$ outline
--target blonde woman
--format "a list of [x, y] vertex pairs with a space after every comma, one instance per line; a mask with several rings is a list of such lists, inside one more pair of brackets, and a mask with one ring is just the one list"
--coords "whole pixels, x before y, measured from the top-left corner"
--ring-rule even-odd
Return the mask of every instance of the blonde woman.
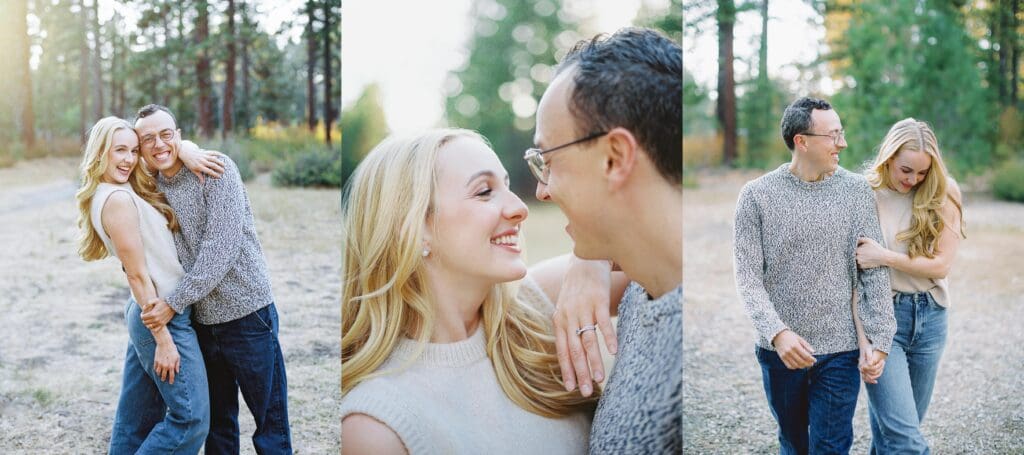
[[[857, 263], [862, 268], [886, 267], [890, 269], [894, 308], [898, 328], [883, 369], [861, 368], [870, 401], [869, 411], [872, 434], [872, 453], [929, 453], [929, 448], [919, 429], [929, 404], [941, 356], [945, 345], [947, 310], [950, 304], [947, 276], [964, 233], [961, 192], [944, 165], [935, 134], [925, 122], [907, 118], [893, 125], [883, 140], [876, 158], [865, 174], [875, 193], [885, 247], [868, 238], [861, 238], [856, 251]], [[859, 327], [854, 304], [854, 312], [862, 356], [873, 348]]]
[[[357, 168], [348, 187], [344, 218], [345, 243], [342, 312], [342, 442], [345, 453], [585, 453], [590, 423], [599, 392], [587, 397], [566, 390], [560, 379], [550, 314], [569, 261], [565, 258], [549, 261], [529, 274], [522, 258], [522, 224], [528, 213], [526, 205], [508, 187], [508, 173], [482, 137], [468, 130], [441, 129], [406, 138], [389, 138], [377, 146]], [[627, 280], [617, 273], [611, 285], [620, 296]], [[589, 261], [575, 261], [584, 266], [596, 264]], [[606, 278], [609, 264], [603, 263]]]
[[[166, 325], [150, 331], [141, 323], [139, 302], [146, 302], [173, 289], [184, 272], [178, 260], [172, 233], [178, 226], [175, 216], [163, 195], [157, 191], [154, 178], [139, 166], [139, 139], [129, 123], [116, 117], [100, 119], [90, 130], [81, 167], [81, 186], [76, 195], [80, 211], [78, 223], [81, 233], [79, 255], [88, 262], [113, 255], [119, 258], [126, 273], [132, 296], [124, 309], [130, 340], [125, 361], [122, 384], [109, 450], [110, 454], [161, 453], [197, 454], [207, 434], [209, 423], [209, 407], [206, 372], [195, 334], [191, 327], [188, 312], [178, 315]], [[193, 146], [188, 156], [189, 169], [220, 168], [206, 154], [197, 154]]]

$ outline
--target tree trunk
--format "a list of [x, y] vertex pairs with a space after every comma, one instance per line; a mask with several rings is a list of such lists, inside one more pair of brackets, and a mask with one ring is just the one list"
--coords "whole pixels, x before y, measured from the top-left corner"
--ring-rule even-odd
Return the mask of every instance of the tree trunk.
[[723, 137], [723, 165], [728, 166], [734, 166], [737, 155], [736, 120], [736, 107], [735, 84], [733, 64], [734, 55], [733, 50], [733, 29], [735, 18], [735, 7], [732, 0], [719, 0], [718, 22], [719, 34], [718, 39], [719, 49], [718, 94], [716, 110], [721, 133]]
[[27, 24], [28, 0], [16, 1], [15, 13], [17, 42], [18, 50], [20, 52], [21, 74], [20, 88], [21, 94], [21, 139], [27, 149], [32, 149], [35, 144], [34, 116], [32, 94], [32, 83], [30, 63], [30, 43]]
[[234, 92], [236, 77], [235, 69], [236, 65], [235, 22], [235, 9], [234, 0], [228, 0], [227, 9], [227, 43], [228, 51], [225, 71], [226, 75], [222, 108], [223, 113], [222, 130], [222, 138], [226, 138], [231, 132], [233, 128]]
[[195, 29], [195, 44], [198, 49], [198, 55], [196, 66], [198, 93], [198, 131], [200, 135], [207, 138], [213, 136], [213, 121], [211, 93], [210, 59], [206, 46], [209, 35], [208, 16], [208, 0], [198, 0], [197, 5], [197, 17]]
[[80, 19], [78, 24], [80, 28], [79, 41], [79, 70], [78, 74], [79, 86], [79, 131], [84, 139], [88, 125], [89, 107], [88, 103], [89, 85], [89, 72], [90, 68], [89, 63], [89, 51], [87, 32], [89, 25], [87, 9], [83, 0], [78, 0]]
[[323, 32], [324, 88], [323, 114], [325, 131], [325, 137], [328, 147], [332, 146], [331, 129], [331, 125], [334, 118], [331, 89], [332, 89], [332, 63], [331, 50], [332, 46], [331, 37], [331, 1], [323, 1], [323, 9], [324, 13], [322, 34]]
[[251, 124], [250, 97], [250, 64], [249, 55], [250, 39], [252, 26], [250, 22], [248, 7], [245, 1], [240, 1], [239, 4], [242, 20], [242, 30], [240, 34], [241, 48], [241, 66], [242, 88], [242, 97], [241, 101], [242, 123], [247, 132], [252, 126]]
[[92, 26], [93, 38], [92, 76], [94, 89], [93, 96], [93, 115], [94, 119], [99, 119], [105, 116], [104, 95], [103, 88], [102, 55], [101, 57], [102, 38], [98, 15], [98, 4], [99, 0], [93, 0], [91, 8], [87, 17], [90, 17]]
[[307, 26], [306, 30], [307, 48], [307, 86], [306, 90], [307, 106], [307, 120], [309, 131], [315, 131], [317, 122], [316, 115], [316, 96], [314, 79], [317, 56], [317, 36], [315, 32], [315, 0], [307, 0]]

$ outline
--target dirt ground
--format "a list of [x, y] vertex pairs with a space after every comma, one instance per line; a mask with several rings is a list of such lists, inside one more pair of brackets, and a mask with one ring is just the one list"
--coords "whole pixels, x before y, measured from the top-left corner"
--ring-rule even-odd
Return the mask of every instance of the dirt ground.
[[[117, 259], [86, 263], [77, 256], [76, 159], [44, 159], [18, 163], [14, 168], [0, 169], [0, 322], [0, 447], [3, 453], [105, 453], [119, 391], [124, 354], [128, 341], [122, 313], [129, 291]], [[273, 188], [265, 174], [247, 185], [270, 274], [281, 323], [280, 338], [288, 373], [290, 422], [296, 454], [338, 453], [340, 445], [340, 424], [336, 413], [340, 399], [339, 325], [340, 273], [340, 192], [335, 190]], [[240, 412], [242, 453], [254, 453], [250, 439], [255, 426], [245, 406]]]
[[[1024, 344], [1024, 275], [1021, 258], [1024, 254], [1024, 205], [993, 200], [989, 194], [967, 192], [964, 199], [968, 238], [962, 242], [950, 279], [952, 306], [949, 313], [949, 335], [932, 402], [922, 428], [934, 454], [987, 454], [1020, 453], [1024, 448]], [[686, 298], [684, 314], [684, 453], [778, 453], [776, 427], [762, 388], [760, 370], [753, 353], [757, 336], [735, 292], [732, 243], [734, 208], [742, 184], [760, 173], [705, 171], [698, 176], [699, 188], [684, 191], [684, 235]], [[862, 386], [854, 422], [855, 442], [851, 453], [867, 453], [871, 437], [867, 419], [867, 397]]]

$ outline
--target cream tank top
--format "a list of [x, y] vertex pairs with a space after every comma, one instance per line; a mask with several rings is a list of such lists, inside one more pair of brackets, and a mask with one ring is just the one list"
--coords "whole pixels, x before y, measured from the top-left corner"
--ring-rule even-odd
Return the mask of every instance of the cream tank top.
[[109, 251], [114, 255], [119, 257], [117, 251], [103, 227], [101, 219], [102, 210], [109, 196], [117, 191], [124, 191], [129, 194], [137, 209], [139, 217], [139, 228], [143, 243], [147, 270], [154, 284], [158, 297], [165, 297], [173, 292], [184, 273], [183, 268], [179, 262], [173, 236], [167, 225], [167, 219], [151, 205], [136, 194], [128, 183], [120, 184], [100, 183], [93, 197], [90, 210], [90, 219], [93, 226]]
[[[896, 239], [898, 234], [910, 228], [912, 217], [912, 209], [913, 199], [916, 189], [904, 194], [886, 188], [882, 188], [875, 191], [877, 201], [879, 220], [886, 248], [899, 253], [907, 254], [907, 244]], [[948, 308], [950, 304], [947, 278], [935, 279], [920, 277], [890, 267], [891, 286], [895, 296], [895, 291], [908, 293], [929, 292], [937, 303], [944, 308]]]

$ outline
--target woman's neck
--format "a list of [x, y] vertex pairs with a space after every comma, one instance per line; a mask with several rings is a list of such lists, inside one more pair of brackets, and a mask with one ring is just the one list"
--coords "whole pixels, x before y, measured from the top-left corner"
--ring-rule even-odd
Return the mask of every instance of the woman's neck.
[[457, 279], [448, 274], [428, 266], [426, 273], [426, 282], [436, 313], [435, 321], [430, 340], [431, 343], [451, 343], [467, 339], [475, 333], [482, 319], [481, 310], [482, 305], [493, 285], [489, 285], [484, 283], [472, 284], [473, 280]]

